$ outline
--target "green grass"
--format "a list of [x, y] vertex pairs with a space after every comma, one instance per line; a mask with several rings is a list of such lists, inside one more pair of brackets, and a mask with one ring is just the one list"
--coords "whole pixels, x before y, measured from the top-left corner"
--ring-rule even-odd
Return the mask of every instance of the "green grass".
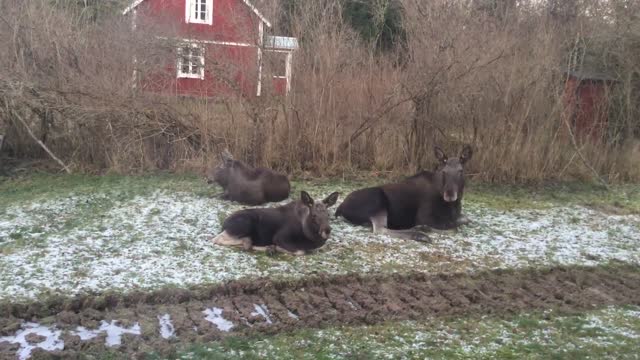
[[[588, 184], [567, 184], [541, 188], [469, 184], [465, 199], [465, 211], [475, 222], [453, 234], [433, 234], [434, 244], [428, 245], [373, 235], [367, 227], [354, 227], [340, 219], [332, 220], [333, 240], [311, 256], [295, 257], [281, 254], [273, 257], [260, 253], [247, 253], [239, 249], [224, 249], [210, 246], [208, 238], [217, 232], [221, 223], [234, 211], [244, 208], [237, 203], [223, 202], [210, 197], [220, 192], [219, 187], [207, 185], [199, 176], [160, 174], [137, 176], [108, 175], [104, 176], [36, 174], [19, 178], [0, 180], [0, 287], [19, 286], [21, 291], [36, 289], [28, 281], [40, 274], [39, 282], [54, 287], [70, 288], [72, 279], [63, 274], [67, 265], [57, 261], [56, 249], [75, 249], [62, 257], [73, 263], [74, 280], [82, 279], [81, 274], [96, 263], [104, 269], [97, 276], [106, 287], [114, 284], [108, 271], [120, 271], [117, 264], [108, 260], [116, 258], [131, 264], [124, 272], [129, 276], [138, 276], [139, 286], [160, 286], [177, 273], [185, 279], [213, 280], [257, 276], [288, 277], [319, 273], [377, 272], [392, 273], [408, 270], [434, 272], [466, 271], [503, 266], [529, 266], [561, 260], [583, 262], [587, 259], [602, 262], [608, 261], [607, 251], [629, 261], [637, 260], [636, 247], [631, 235], [638, 226], [637, 218], [604, 220], [600, 213], [587, 218], [576, 204], [615, 208], [624, 212], [633, 212], [640, 207], [640, 186], [619, 186], [606, 193]], [[319, 198], [337, 190], [344, 196], [354, 189], [373, 185], [381, 179], [355, 182], [335, 180], [294, 181], [292, 198], [297, 198], [304, 188]], [[563, 236], [547, 231], [552, 227], [557, 230], [568, 229], [587, 236], [581, 244], [592, 242], [599, 246], [585, 246], [582, 252], [572, 250]], [[528, 238], [550, 240], [547, 253], [534, 246], [525, 246]], [[152, 258], [162, 258], [182, 271], [170, 271], [153, 264]], [[557, 205], [574, 207], [564, 212], [561, 207], [549, 222], [549, 209]], [[526, 226], [542, 219], [545, 227]], [[146, 264], [148, 271], [137, 271], [135, 265]], [[225, 266], [232, 257], [240, 266]], [[598, 234], [592, 238], [586, 229], [591, 229]], [[604, 249], [601, 256], [594, 249]], [[608, 232], [609, 239], [600, 240]], [[555, 256], [564, 252], [564, 259]]]
[[608, 190], [590, 183], [565, 183], [542, 186], [523, 186], [509, 185], [477, 184], [471, 183], [465, 195], [465, 201], [476, 202], [493, 208], [506, 210], [527, 208], [542, 209], [557, 205], [580, 205], [592, 207], [611, 212], [626, 214], [640, 214], [640, 186], [630, 184], [613, 186]]
[[[398, 359], [569, 359], [635, 359], [640, 345], [640, 319], [637, 306], [605, 309], [571, 316], [556, 316], [552, 314], [521, 314], [509, 319], [486, 317], [473, 317], [416, 322], [395, 322], [370, 326], [346, 327], [336, 327], [324, 329], [301, 329], [292, 333], [244, 338], [233, 337], [216, 343], [194, 345], [177, 351], [166, 358], [171, 359], [377, 359], [385, 358]], [[157, 355], [149, 355], [153, 359], [165, 359]]]
[[193, 175], [183, 175], [161, 174], [134, 176], [110, 175], [99, 176], [87, 175], [55, 175], [38, 173], [29, 176], [0, 180], [0, 206], [27, 201], [42, 200], [73, 195], [102, 194], [110, 195], [113, 201], [121, 201], [140, 195], [147, 195], [157, 190], [183, 191], [193, 193], [197, 195], [208, 196], [215, 194], [216, 188], [207, 185], [200, 177]]
[[[204, 196], [211, 196], [217, 193], [220, 189], [208, 185], [197, 175], [176, 175], [163, 173], [150, 175], [133, 176], [111, 175], [98, 176], [86, 175], [54, 175], [42, 173], [36, 173], [29, 176], [0, 180], [0, 207], [20, 202], [63, 197], [71, 195], [102, 194], [108, 195], [112, 201], [121, 201], [140, 195], [146, 195], [158, 190], [182, 191]], [[524, 186], [469, 183], [465, 196], [466, 201], [477, 202], [498, 209], [543, 208], [556, 204], [576, 204], [599, 207], [605, 207], [631, 213], [640, 213], [640, 185], [615, 185], [608, 191], [596, 185], [587, 183], [567, 183], [542, 186]], [[340, 191], [342, 198], [355, 188], [375, 185], [385, 182], [379, 178], [366, 181], [326, 180], [292, 181], [292, 198], [297, 198], [301, 190], [313, 189], [317, 193], [329, 194], [334, 191]]]

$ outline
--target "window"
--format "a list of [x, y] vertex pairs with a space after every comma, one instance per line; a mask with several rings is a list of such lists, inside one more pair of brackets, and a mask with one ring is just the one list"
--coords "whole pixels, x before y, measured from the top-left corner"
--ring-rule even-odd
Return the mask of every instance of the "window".
[[188, 23], [212, 24], [212, 20], [213, 0], [185, 0], [185, 21]]
[[188, 44], [183, 44], [178, 48], [177, 71], [177, 78], [191, 78], [204, 79], [204, 49], [202, 45], [194, 43], [186, 43]]

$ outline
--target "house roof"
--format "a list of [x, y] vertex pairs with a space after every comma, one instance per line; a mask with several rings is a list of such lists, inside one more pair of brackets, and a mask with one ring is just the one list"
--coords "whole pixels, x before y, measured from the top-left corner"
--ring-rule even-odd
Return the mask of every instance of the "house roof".
[[278, 49], [286, 49], [293, 50], [298, 48], [298, 43], [297, 38], [292, 37], [276, 36], [267, 36], [266, 38], [265, 45], [268, 47]]
[[[261, 21], [267, 25], [269, 27], [271, 27], [271, 24], [253, 4], [248, 0], [242, 0], [242, 2], [250, 8], [253, 12], [255, 14], [259, 17]], [[127, 15], [130, 11], [134, 9], [143, 2], [146, 0], [135, 0], [131, 2], [131, 4], [123, 11], [123, 15]]]
[[577, 71], [573, 70], [568, 70], [563, 73], [579, 80], [597, 81], [612, 82], [617, 82], [616, 78], [612, 76], [602, 72]]

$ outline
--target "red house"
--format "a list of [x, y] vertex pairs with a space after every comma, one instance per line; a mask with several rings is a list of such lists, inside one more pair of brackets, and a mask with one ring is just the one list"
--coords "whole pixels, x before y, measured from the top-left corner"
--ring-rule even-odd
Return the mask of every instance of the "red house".
[[600, 73], [570, 71], [565, 73], [566, 77], [564, 92], [565, 111], [567, 111], [572, 126], [577, 136], [583, 140], [590, 139], [594, 141], [602, 140], [607, 128], [609, 107], [608, 95], [611, 85], [616, 81], [613, 78]]
[[[131, 16], [132, 27], [138, 31], [146, 31], [154, 34], [157, 39], [166, 41], [173, 49], [161, 68], [164, 70], [136, 74], [136, 82], [145, 90], [180, 95], [210, 97], [222, 94], [240, 94], [247, 97], [260, 96], [266, 92], [285, 95], [290, 91], [291, 85], [293, 52], [297, 47], [297, 38], [268, 35], [271, 24], [249, 0], [135, 0], [122, 13]], [[135, 59], [139, 64], [146, 59]]]

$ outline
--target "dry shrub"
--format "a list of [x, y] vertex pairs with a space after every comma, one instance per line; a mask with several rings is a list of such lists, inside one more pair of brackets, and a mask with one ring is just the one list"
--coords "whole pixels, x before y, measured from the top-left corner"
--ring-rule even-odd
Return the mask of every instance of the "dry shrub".
[[[167, 69], [175, 44], [157, 42], [152, 33], [131, 32], [127, 19], [117, 15], [98, 22], [81, 21], [71, 10], [52, 7], [48, 1], [12, 1], [0, 5], [4, 20], [0, 22], [0, 42], [6, 50], [0, 56], [0, 118], [6, 130], [5, 146], [17, 156], [45, 156], [16, 120], [19, 115], [62, 160], [79, 169], [112, 169], [122, 172], [143, 171], [152, 169], [201, 170], [224, 146], [252, 164], [265, 165], [291, 172], [329, 175], [350, 174], [363, 170], [403, 174], [433, 165], [432, 146], [439, 143], [453, 156], [466, 142], [473, 145], [476, 153], [468, 171], [484, 181], [512, 182], [599, 178], [609, 181], [639, 180], [638, 120], [640, 109], [640, 69], [636, 60], [640, 55], [640, 29], [633, 17], [640, 14], [637, 4], [621, 1], [574, 1], [568, 4], [515, 1], [400, 0], [407, 43], [385, 52], [364, 41], [343, 18], [342, 0], [302, 1], [285, 27], [300, 40], [301, 48], [294, 54], [292, 94], [286, 99], [267, 92], [259, 98], [228, 96], [205, 99], [179, 98], [134, 90], [131, 86], [134, 63], [139, 74]], [[609, 135], [597, 141], [587, 141], [571, 131], [562, 96], [566, 78], [563, 71], [573, 66], [578, 52], [593, 54], [617, 80], [608, 97]], [[213, 64], [221, 79], [235, 71], [230, 64]], [[397, 0], [378, 0], [371, 3], [384, 9]], [[172, 29], [156, 29], [169, 35]], [[266, 65], [265, 77], [272, 75]]]

